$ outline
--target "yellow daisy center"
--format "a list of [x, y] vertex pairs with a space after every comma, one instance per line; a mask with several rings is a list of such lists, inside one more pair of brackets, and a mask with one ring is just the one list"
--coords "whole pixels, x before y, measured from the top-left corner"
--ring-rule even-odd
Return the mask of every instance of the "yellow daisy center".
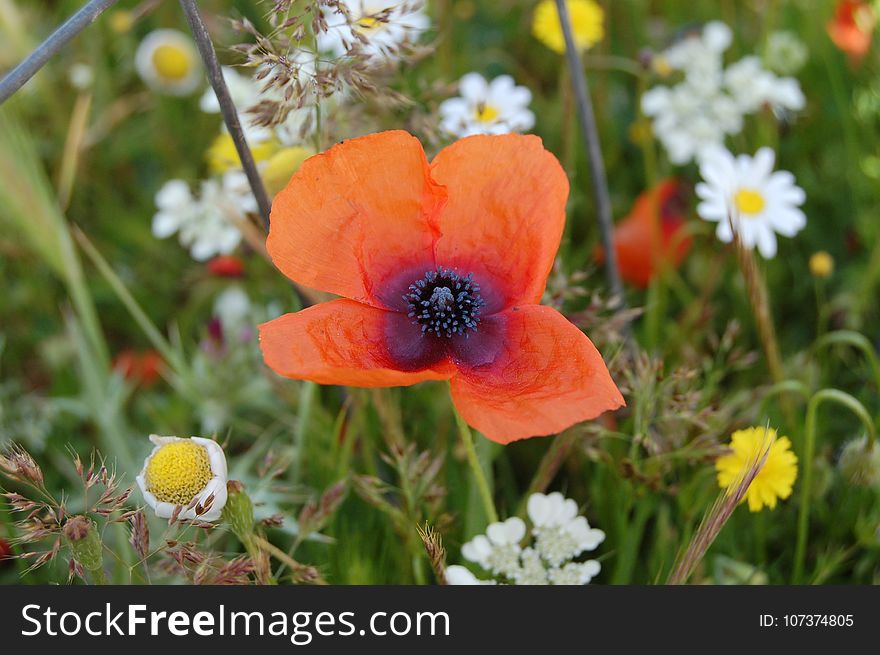
[[765, 200], [763, 196], [759, 191], [749, 188], [742, 188], [734, 195], [734, 203], [740, 214], [753, 215], [760, 213], [765, 208]]
[[157, 46], [152, 55], [152, 62], [159, 76], [166, 79], [176, 81], [184, 79], [190, 72], [192, 64], [190, 53], [185, 49], [176, 44], [167, 43]]
[[150, 459], [145, 472], [145, 480], [147, 488], [160, 502], [168, 502], [177, 505], [187, 506], [197, 494], [201, 492], [213, 477], [209, 456], [206, 448], [189, 440], [172, 442], [161, 446]]
[[474, 114], [477, 121], [487, 123], [495, 121], [499, 115], [498, 109], [490, 105], [483, 103], [479, 103], [475, 109]]

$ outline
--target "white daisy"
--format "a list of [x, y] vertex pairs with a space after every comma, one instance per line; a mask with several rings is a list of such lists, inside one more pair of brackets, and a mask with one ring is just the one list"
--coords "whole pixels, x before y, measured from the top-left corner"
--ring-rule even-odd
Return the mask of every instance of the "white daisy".
[[753, 157], [742, 155], [736, 157], [724, 148], [716, 148], [704, 153], [700, 163], [700, 172], [704, 181], [696, 185], [696, 194], [702, 201], [697, 208], [698, 214], [705, 220], [719, 223], [715, 234], [725, 243], [733, 241], [733, 227], [744, 246], [751, 249], [756, 246], [763, 257], [768, 259], [775, 256], [777, 249], [776, 232], [790, 238], [806, 226], [806, 216], [799, 207], [805, 202], [805, 192], [796, 185], [794, 176], [788, 171], [773, 171], [775, 155], [770, 148], [761, 148]]
[[218, 520], [227, 499], [227, 467], [225, 455], [221, 447], [213, 440], [196, 437], [186, 438], [151, 435], [150, 440], [154, 445], [153, 452], [145, 459], [143, 469], [136, 479], [146, 502], [160, 518], [171, 518], [178, 507], [182, 508], [178, 518], [211, 522]]
[[152, 231], [157, 238], [166, 238], [177, 232], [182, 245], [187, 248], [194, 259], [204, 261], [216, 255], [231, 253], [239, 244], [242, 237], [236, 224], [245, 214], [255, 212], [257, 208], [243, 171], [228, 171], [221, 180], [210, 179], [202, 181], [200, 198], [194, 197], [187, 184], [181, 180], [170, 180], [156, 194], [156, 204], [159, 211], [153, 216]]
[[180, 31], [169, 29], [160, 29], [150, 33], [139, 44], [135, 57], [135, 67], [143, 81], [155, 91], [171, 95], [183, 96], [191, 94], [202, 82], [202, 66], [198, 51], [192, 39]]
[[468, 73], [462, 77], [459, 83], [460, 97], [447, 99], [440, 104], [441, 129], [458, 137], [463, 137], [478, 134], [503, 134], [513, 132], [525, 132], [535, 125], [535, 116], [528, 108], [532, 98], [531, 93], [526, 87], [516, 86], [512, 77], [505, 75], [499, 76], [489, 82], [479, 73]]
[[412, 0], [341, 0], [351, 14], [351, 25], [344, 16], [329, 9], [324, 12], [328, 30], [317, 35], [318, 50], [339, 57], [347, 53], [355, 43], [374, 63], [393, 61], [402, 47], [415, 43], [430, 26], [430, 20], [423, 4]]

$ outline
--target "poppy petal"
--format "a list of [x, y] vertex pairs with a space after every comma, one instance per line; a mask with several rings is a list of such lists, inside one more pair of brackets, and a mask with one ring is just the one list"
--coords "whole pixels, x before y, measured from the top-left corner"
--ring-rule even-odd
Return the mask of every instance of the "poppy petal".
[[446, 196], [446, 191], [432, 180], [424, 151], [416, 138], [403, 131], [389, 131], [345, 141], [305, 161], [273, 202], [267, 247], [274, 263], [289, 278], [305, 286], [329, 292], [378, 307], [393, 307], [412, 279], [401, 280], [404, 289], [390, 289], [386, 283], [399, 276], [402, 269], [415, 268], [421, 273], [434, 267], [433, 245], [437, 235], [436, 220]]
[[322, 384], [374, 387], [411, 385], [422, 381], [449, 379], [454, 369], [443, 360], [434, 360], [433, 368], [403, 371], [395, 363], [386, 345], [387, 341], [388, 321], [400, 315], [344, 299], [340, 299], [316, 305], [302, 311], [285, 315], [259, 326], [261, 347], [266, 364], [277, 373], [285, 377], [310, 380]]
[[441, 151], [432, 161], [431, 172], [434, 179], [447, 187], [448, 201], [440, 216], [441, 235], [435, 247], [435, 257], [438, 265], [459, 269], [463, 273], [471, 272], [484, 289], [491, 286], [494, 293], [483, 293], [487, 304], [483, 313], [492, 313], [519, 303], [530, 304], [539, 302], [560, 243], [565, 221], [565, 208], [569, 187], [565, 173], [554, 155], [544, 149], [540, 137], [510, 134], [501, 136], [474, 136], [462, 139]]
[[584, 334], [554, 309], [538, 305], [517, 306], [496, 316], [504, 321], [503, 342], [492, 363], [471, 367], [459, 363], [459, 373], [450, 381], [453, 401], [464, 419], [491, 440], [506, 443], [533, 436], [555, 434], [573, 425], [624, 405], [624, 399], [612, 380], [599, 352]]

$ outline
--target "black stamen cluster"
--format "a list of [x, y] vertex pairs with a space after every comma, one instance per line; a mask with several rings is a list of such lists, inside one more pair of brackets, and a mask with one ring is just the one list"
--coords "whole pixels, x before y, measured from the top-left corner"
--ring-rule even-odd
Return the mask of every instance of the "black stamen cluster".
[[448, 337], [464, 334], [467, 329], [476, 330], [479, 322], [479, 314], [484, 302], [480, 294], [480, 286], [473, 281], [473, 275], [461, 276], [451, 269], [445, 269], [441, 267], [434, 271], [428, 271], [423, 278], [411, 284], [403, 298], [408, 304], [409, 311], [408, 315], [414, 323], [420, 325], [423, 335], [434, 333], [437, 336]]

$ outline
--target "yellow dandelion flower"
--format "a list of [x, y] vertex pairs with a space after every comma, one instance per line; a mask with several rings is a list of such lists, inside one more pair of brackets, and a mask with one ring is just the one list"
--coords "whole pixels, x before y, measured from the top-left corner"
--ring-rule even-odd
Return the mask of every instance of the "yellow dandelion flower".
[[272, 197], [285, 187], [292, 176], [307, 158], [315, 154], [314, 150], [304, 147], [295, 146], [282, 149], [268, 159], [260, 172], [268, 194]]
[[824, 279], [829, 277], [833, 274], [835, 263], [833, 258], [827, 251], [818, 251], [811, 256], [809, 260], [809, 269], [812, 275], [817, 278]]
[[[214, 140], [205, 153], [206, 160], [211, 173], [221, 175], [229, 171], [241, 168], [241, 163], [233, 140], [228, 132], [221, 132]], [[277, 140], [272, 139], [256, 143], [249, 143], [254, 160], [257, 164], [267, 161], [278, 151], [280, 144]]]
[[786, 437], [777, 437], [777, 430], [761, 427], [754, 427], [737, 431], [732, 434], [729, 446], [732, 452], [717, 459], [715, 464], [718, 484], [721, 488], [728, 489], [737, 484], [749, 468], [759, 457], [766, 444], [770, 443], [769, 449], [764, 466], [755, 477], [745, 495], [750, 511], [757, 512], [766, 506], [773, 510], [778, 500], [784, 500], [790, 496], [797, 476], [797, 457], [791, 450], [790, 440]]
[[[571, 22], [573, 35], [576, 46], [581, 50], [586, 50], [603, 39], [604, 35], [604, 13], [601, 7], [593, 0], [566, 0], [567, 7]], [[565, 52], [565, 41], [555, 1], [551, 0], [542, 0], [536, 7], [534, 15], [532, 29], [534, 36], [552, 50], [561, 54]]]

